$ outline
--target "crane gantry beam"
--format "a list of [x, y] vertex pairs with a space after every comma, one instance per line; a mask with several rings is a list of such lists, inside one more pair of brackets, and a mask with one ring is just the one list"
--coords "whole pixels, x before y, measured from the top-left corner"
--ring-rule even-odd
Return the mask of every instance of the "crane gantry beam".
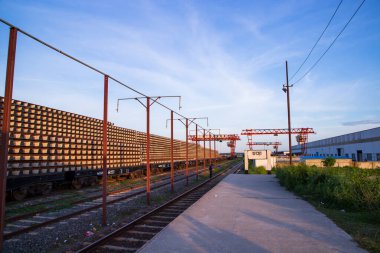
[[248, 141], [247, 145], [249, 146], [250, 150], [252, 150], [252, 147], [255, 146], [273, 146], [274, 150], [275, 148], [276, 154], [278, 151], [278, 147], [283, 144], [282, 143], [277, 141], [275, 142], [256, 142]]
[[[241, 135], [267, 135], [271, 134], [275, 135], [282, 134], [289, 134], [289, 130], [287, 129], [245, 129], [244, 131], [243, 129]], [[290, 132], [292, 134], [311, 134], [315, 133], [313, 129], [314, 128], [292, 128]]]
[[282, 145], [282, 143], [280, 142], [249, 142], [249, 145], [261, 145], [265, 146], [276, 145]]
[[315, 134], [315, 132], [312, 128], [306, 127], [308, 128], [292, 128], [289, 133], [289, 129], [246, 129], [242, 130], [241, 135], [246, 135], [248, 138], [248, 144], [251, 150], [252, 148], [252, 142], [253, 144], [252, 136], [255, 135], [272, 135], [272, 134], [276, 136], [280, 134], [298, 134], [297, 137], [298, 144], [301, 145], [301, 153], [306, 155], [307, 147], [308, 134]]
[[197, 135], [189, 135], [189, 140], [194, 141], [201, 141], [205, 140], [207, 141], [211, 140], [220, 141], [227, 141], [236, 140], [234, 141], [240, 140], [240, 136], [236, 134], [210, 134], [205, 136], [201, 135], [195, 136]]
[[230, 156], [234, 158], [235, 154], [236, 141], [240, 140], [240, 136], [236, 134], [209, 134], [207, 135], [197, 135], [199, 136], [194, 135], [190, 135], [188, 136], [189, 140], [194, 141], [228, 141], [227, 146], [230, 147]]

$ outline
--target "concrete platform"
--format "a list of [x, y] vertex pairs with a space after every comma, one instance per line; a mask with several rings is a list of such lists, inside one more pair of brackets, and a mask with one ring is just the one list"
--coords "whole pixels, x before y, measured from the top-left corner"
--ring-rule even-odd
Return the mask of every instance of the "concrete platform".
[[339, 228], [330, 220], [308, 203], [300, 199], [280, 186], [276, 178], [270, 175], [237, 175], [233, 174], [226, 178], [159, 233], [139, 251], [140, 253], [197, 252], [213, 252], [217, 253], [228, 252], [298, 252], [303, 253], [324, 252], [367, 252], [358, 247], [348, 234]]

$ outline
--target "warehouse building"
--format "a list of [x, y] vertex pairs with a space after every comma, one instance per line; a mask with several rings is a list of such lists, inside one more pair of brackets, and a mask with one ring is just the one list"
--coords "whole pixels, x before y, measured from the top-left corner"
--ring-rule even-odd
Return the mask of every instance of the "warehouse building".
[[[350, 158], [354, 161], [380, 161], [380, 127], [375, 128], [338, 136], [320, 140], [307, 143], [307, 154], [312, 156], [319, 157], [325, 157], [329, 156], [340, 157], [345, 157]], [[293, 153], [301, 153], [301, 145], [293, 146]]]

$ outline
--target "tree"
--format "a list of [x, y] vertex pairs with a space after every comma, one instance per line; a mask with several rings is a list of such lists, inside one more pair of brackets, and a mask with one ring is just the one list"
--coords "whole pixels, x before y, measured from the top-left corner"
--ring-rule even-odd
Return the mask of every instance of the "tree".
[[336, 163], [336, 159], [332, 157], [328, 157], [322, 161], [323, 165], [326, 167], [333, 167], [335, 164]]

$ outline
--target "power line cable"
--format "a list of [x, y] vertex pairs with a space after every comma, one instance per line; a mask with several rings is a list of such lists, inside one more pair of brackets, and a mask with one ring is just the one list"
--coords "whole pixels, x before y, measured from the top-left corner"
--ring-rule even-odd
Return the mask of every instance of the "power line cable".
[[[148, 98], [149, 96], [143, 93], [121, 81], [112, 76], [97, 68], [61, 50], [36, 37], [14, 25], [8, 22], [1, 18], [0, 19], [0, 23], [2, 23], [10, 27], [11, 28], [15, 28], [19, 32], [45, 46], [53, 50], [84, 66], [104, 76], [106, 76], [110, 79], [124, 87], [135, 92], [136, 93], [144, 97]], [[187, 118], [181, 114], [180, 113], [173, 110], [167, 106], [157, 101], [155, 102], [170, 111], [174, 111], [172, 112], [180, 117]], [[205, 129], [199, 125], [198, 125], [201, 129]]]
[[313, 46], [305, 59], [294, 74], [292, 76], [289, 81], [291, 81], [297, 74], [304, 65], [319, 42], [327, 29], [331, 23], [337, 12], [343, 1], [344, 0], [341, 0], [338, 5], [330, 19], [327, 24], [323, 31]]
[[343, 28], [335, 38], [329, 46], [320, 57], [304, 75], [295, 82], [292, 85], [296, 84], [302, 80], [302, 79], [306, 77], [306, 75], [310, 73], [312, 70], [320, 61], [334, 44], [336, 41], [347, 27], [351, 21], [357, 13], [362, 6], [366, 0], [363, 0], [351, 17], [348, 21]]

